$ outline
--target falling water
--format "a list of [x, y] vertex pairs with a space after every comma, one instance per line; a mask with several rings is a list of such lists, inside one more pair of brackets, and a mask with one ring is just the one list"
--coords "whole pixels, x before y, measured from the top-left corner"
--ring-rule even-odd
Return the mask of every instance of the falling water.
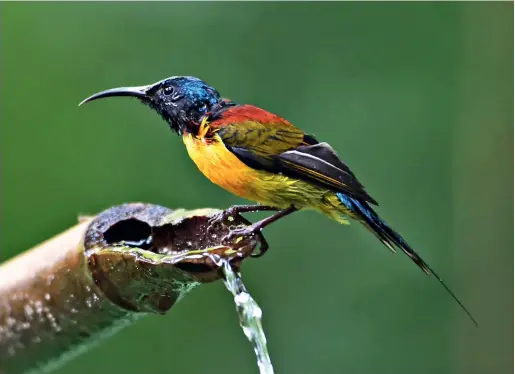
[[261, 324], [262, 312], [258, 305], [247, 291], [242, 281], [239, 273], [235, 273], [228, 261], [222, 261], [221, 265], [224, 273], [224, 283], [227, 289], [233, 294], [237, 312], [239, 317], [240, 323], [245, 335], [252, 344], [257, 357], [257, 363], [259, 368], [260, 374], [274, 374], [273, 367], [271, 363], [266, 344], [266, 338]]
[[178, 262], [187, 258], [194, 259], [205, 257], [209, 257], [216, 265], [222, 268], [224, 275], [224, 283], [226, 287], [233, 295], [240, 323], [244, 333], [253, 346], [257, 358], [257, 362], [260, 374], [273, 374], [274, 370], [269, 356], [266, 344], [266, 338], [261, 324], [262, 311], [258, 305], [248, 292], [245, 287], [241, 279], [241, 274], [233, 270], [230, 264], [229, 260], [222, 258], [218, 255], [211, 253], [214, 248], [208, 250], [188, 251], [173, 258]]

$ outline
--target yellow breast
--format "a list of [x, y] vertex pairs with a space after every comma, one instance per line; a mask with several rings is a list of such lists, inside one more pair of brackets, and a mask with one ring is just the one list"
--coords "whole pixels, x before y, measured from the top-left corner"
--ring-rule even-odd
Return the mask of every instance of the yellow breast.
[[221, 140], [216, 134], [213, 140], [195, 137], [190, 134], [183, 134], [183, 140], [189, 155], [199, 169], [208, 179], [214, 183], [238, 196], [249, 199], [253, 199], [254, 195], [252, 191], [257, 177], [255, 171], [243, 163], [232, 153], [227, 149]]

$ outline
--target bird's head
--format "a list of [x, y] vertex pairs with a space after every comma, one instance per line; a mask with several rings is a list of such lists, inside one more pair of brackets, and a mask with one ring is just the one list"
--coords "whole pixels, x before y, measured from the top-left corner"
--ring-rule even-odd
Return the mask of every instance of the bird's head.
[[211, 111], [223, 101], [217, 90], [198, 78], [186, 76], [177, 76], [168, 78], [147, 86], [123, 87], [110, 89], [94, 94], [83, 101], [78, 105], [101, 98], [120, 96], [135, 97], [159, 113], [164, 120], [168, 123], [172, 130], [180, 134], [184, 131], [194, 132], [194, 127], [199, 122], [203, 115]]

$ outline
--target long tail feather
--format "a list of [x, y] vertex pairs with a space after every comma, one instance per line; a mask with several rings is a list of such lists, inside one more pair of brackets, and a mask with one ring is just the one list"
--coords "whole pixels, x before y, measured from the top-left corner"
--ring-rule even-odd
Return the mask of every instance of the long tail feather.
[[401, 236], [386, 224], [370, 206], [365, 202], [360, 201], [343, 193], [337, 193], [338, 198], [345, 206], [348, 209], [357, 215], [360, 220], [374, 233], [383, 244], [393, 251], [395, 247], [401, 249], [416, 264], [427, 274], [433, 275], [451, 296], [467, 314], [474, 324], [478, 325], [475, 319], [464, 305], [434, 270], [415, 252]]

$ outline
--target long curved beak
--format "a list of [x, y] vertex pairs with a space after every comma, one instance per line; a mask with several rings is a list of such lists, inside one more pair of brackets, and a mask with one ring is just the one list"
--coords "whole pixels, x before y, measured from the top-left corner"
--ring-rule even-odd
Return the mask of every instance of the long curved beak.
[[80, 106], [85, 103], [95, 100], [108, 97], [123, 96], [135, 97], [142, 99], [149, 99], [148, 91], [152, 86], [139, 86], [137, 87], [122, 87], [105, 90], [100, 92], [96, 93], [82, 101], [79, 105]]

